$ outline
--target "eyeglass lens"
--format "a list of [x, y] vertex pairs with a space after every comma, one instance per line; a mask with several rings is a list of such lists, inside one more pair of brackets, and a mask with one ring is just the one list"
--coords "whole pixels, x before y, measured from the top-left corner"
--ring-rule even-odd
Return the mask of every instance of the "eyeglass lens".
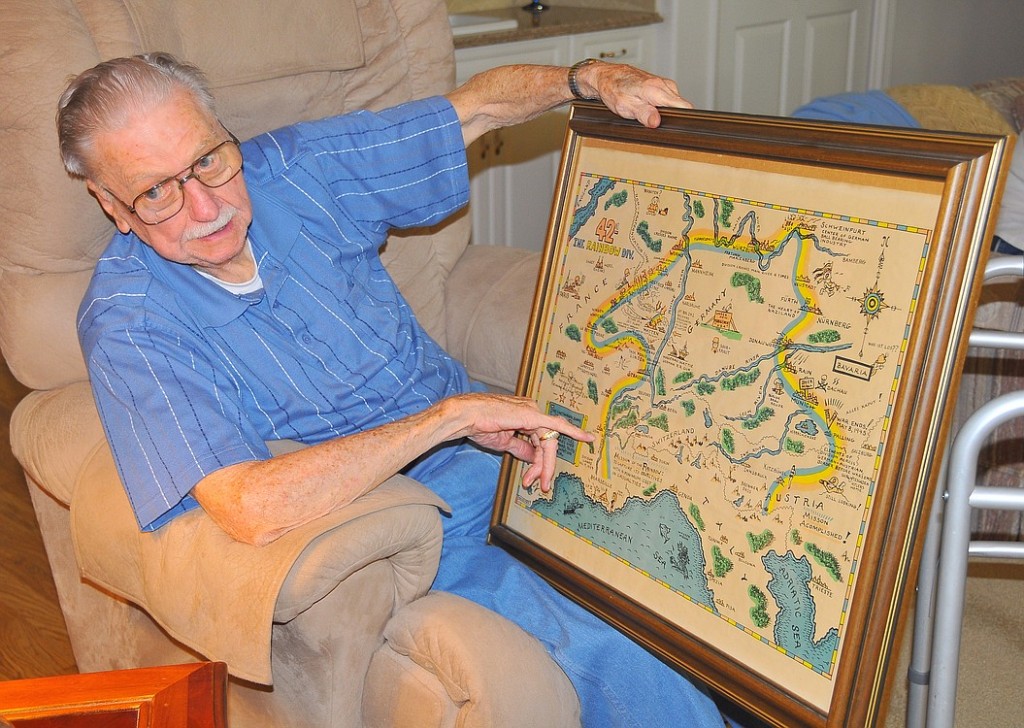
[[184, 173], [161, 181], [136, 197], [133, 204], [134, 211], [144, 223], [155, 224], [163, 221], [174, 215], [182, 208], [184, 200], [182, 185], [193, 177], [207, 187], [214, 188], [225, 184], [233, 178], [241, 168], [242, 158], [238, 144], [233, 140], [227, 140], [197, 159]]

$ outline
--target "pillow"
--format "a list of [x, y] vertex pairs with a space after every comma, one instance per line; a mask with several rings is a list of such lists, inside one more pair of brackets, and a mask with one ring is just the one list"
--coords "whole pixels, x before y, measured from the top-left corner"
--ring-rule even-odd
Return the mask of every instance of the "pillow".
[[[156, 0], [124, 0], [145, 51], [167, 51], [202, 68], [214, 88], [237, 85], [314, 71], [343, 71], [362, 66], [364, 61], [362, 44], [338, 43], [339, 38], [359, 38], [357, 9], [354, 0], [291, 0], [287, 3], [265, 3], [260, 0], [221, 0], [217, 2], [185, 3]], [[273, 41], [279, 37], [304, 39], [301, 43]]]
[[931, 84], [918, 84], [888, 88], [887, 93], [914, 117], [924, 129], [948, 130], [975, 133], [1004, 135], [1012, 133], [1011, 121], [978, 94], [962, 86]]
[[970, 89], [992, 106], [1012, 124], [1015, 132], [1020, 132], [1024, 126], [1024, 77], [1016, 78], [1000, 78], [971, 85]]

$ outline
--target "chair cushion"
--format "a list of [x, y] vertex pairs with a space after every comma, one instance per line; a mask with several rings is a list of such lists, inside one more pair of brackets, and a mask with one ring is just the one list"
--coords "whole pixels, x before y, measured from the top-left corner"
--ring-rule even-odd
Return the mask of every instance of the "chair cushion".
[[[162, 0], [124, 0], [144, 48], [161, 48], [195, 64], [204, 71], [216, 88], [311, 72], [348, 70], [363, 65], [363, 45], [352, 41], [359, 38], [357, 9], [354, 0], [291, 0], [287, 3], [274, 4], [258, 0], [234, 0], [211, 3], [169, 3]], [[303, 38], [301, 43], [273, 43], [273, 38]]]

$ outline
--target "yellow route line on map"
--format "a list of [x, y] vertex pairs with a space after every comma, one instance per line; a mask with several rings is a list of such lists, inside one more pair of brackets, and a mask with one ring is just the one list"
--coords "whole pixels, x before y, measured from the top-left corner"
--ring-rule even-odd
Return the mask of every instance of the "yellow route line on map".
[[[597, 358], [602, 358], [610, 353], [624, 348], [635, 347], [639, 354], [641, 362], [635, 374], [621, 379], [612, 385], [601, 414], [601, 422], [608, 423], [611, 405], [619, 393], [644, 379], [642, 372], [646, 371], [649, 362], [644, 348], [639, 342], [639, 337], [627, 335], [616, 341], [607, 344], [599, 345], [594, 336], [598, 321], [610, 313], [618, 304], [640, 291], [652, 281], [664, 274], [681, 256], [686, 247], [686, 243], [681, 238], [659, 263], [634, 280], [622, 291], [615, 294], [597, 306], [586, 324], [587, 339], [592, 351]], [[609, 478], [611, 465], [608, 453], [602, 459], [602, 477]]]
[[[821, 481], [831, 477], [838, 469], [839, 454], [842, 449], [843, 440], [841, 433], [829, 426], [824, 405], [805, 401], [805, 405], [814, 410], [832, 433], [836, 446], [829, 461], [823, 464], [819, 469], [793, 476], [785, 482], [786, 489], [792, 491], [805, 486], [815, 490], [820, 489]], [[813, 301], [812, 290], [802, 282], [809, 281], [808, 270], [808, 262], [810, 246], [805, 243], [805, 238], [801, 235], [795, 267], [796, 272], [794, 280], [801, 296], [806, 300]], [[798, 379], [784, 367], [786, 349], [780, 349], [776, 355], [780, 375], [788, 381], [793, 391], [799, 391], [800, 387]], [[810, 310], [806, 310], [803, 317], [797, 321], [787, 334], [795, 339], [796, 335], [810, 327], [816, 319]], [[769, 497], [767, 511], [771, 512], [778, 501]], [[777, 494], [783, 485], [780, 481], [772, 495]]]

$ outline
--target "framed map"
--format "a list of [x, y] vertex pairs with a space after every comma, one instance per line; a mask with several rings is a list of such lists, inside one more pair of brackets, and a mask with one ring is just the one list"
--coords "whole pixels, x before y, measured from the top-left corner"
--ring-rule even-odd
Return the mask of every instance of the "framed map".
[[878, 717], [899, 616], [912, 586], [922, 518], [934, 487], [954, 391], [990, 234], [990, 209], [1001, 188], [1006, 139], [692, 111], [668, 112], [660, 130], [646, 130], [590, 103], [573, 106], [518, 391], [597, 436], [592, 446], [561, 438], [554, 489], [548, 494], [521, 486], [522, 465], [505, 460], [490, 535], [568, 594], [664, 658], [768, 723], [783, 726], [868, 726]]

